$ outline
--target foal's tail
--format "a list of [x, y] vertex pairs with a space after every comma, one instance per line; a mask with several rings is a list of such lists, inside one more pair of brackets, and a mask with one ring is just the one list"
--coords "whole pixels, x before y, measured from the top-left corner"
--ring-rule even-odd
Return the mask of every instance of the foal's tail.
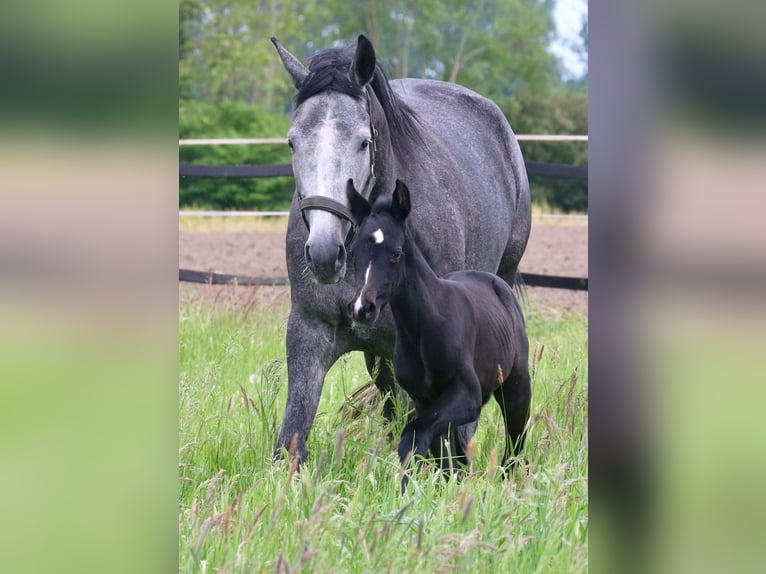
[[526, 309], [527, 305], [527, 296], [526, 292], [527, 288], [522, 273], [516, 269], [511, 286], [520, 306]]

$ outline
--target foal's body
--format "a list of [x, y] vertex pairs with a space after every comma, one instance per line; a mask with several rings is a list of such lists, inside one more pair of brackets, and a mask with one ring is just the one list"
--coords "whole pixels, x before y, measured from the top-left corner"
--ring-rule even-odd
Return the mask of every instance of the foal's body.
[[[511, 444], [521, 449], [520, 439], [528, 415], [529, 383], [527, 364], [528, 346], [522, 314], [510, 287], [495, 275], [477, 271], [461, 271], [438, 279], [410, 240], [404, 250], [412, 254], [405, 263], [407, 285], [402, 284], [393, 294], [390, 305], [396, 326], [394, 361], [396, 379], [415, 401], [417, 417], [404, 432], [400, 446], [400, 457], [404, 458], [410, 449], [424, 456], [430, 444], [433, 456], [440, 456], [441, 445], [432, 442], [453, 427], [477, 420], [483, 406], [494, 393], [504, 413], [509, 438], [505, 451], [505, 462], [512, 455]], [[455, 456], [464, 457], [464, 446], [459, 441], [450, 445]], [[428, 293], [428, 301], [423, 300], [421, 293]], [[413, 445], [412, 435], [418, 435]]]
[[405, 461], [411, 451], [415, 455], [426, 456], [429, 450], [439, 459], [444, 455], [441, 435], [450, 436], [450, 452], [461, 462], [465, 461], [465, 445], [456, 431], [458, 426], [477, 421], [482, 407], [493, 393], [500, 406], [504, 417], [507, 436], [504, 463], [522, 448], [531, 395], [528, 367], [528, 342], [522, 313], [511, 287], [496, 275], [479, 271], [460, 271], [438, 278], [403, 223], [409, 211], [409, 191], [398, 181], [390, 206], [376, 204], [368, 218], [358, 193], [351, 199], [352, 207], [356, 204], [361, 221], [357, 242], [351, 248], [359, 270], [357, 280], [362, 289], [351, 308], [355, 320], [374, 321], [385, 304], [389, 302], [396, 327], [394, 366], [396, 379], [416, 403], [416, 417], [404, 430], [399, 447], [400, 460]]

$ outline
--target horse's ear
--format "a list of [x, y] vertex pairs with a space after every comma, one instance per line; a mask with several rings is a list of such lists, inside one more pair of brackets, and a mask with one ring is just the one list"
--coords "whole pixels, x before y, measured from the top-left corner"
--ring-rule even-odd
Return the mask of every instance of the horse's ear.
[[357, 43], [357, 47], [349, 73], [350, 78], [356, 81], [359, 86], [363, 87], [371, 81], [374, 75], [376, 64], [376, 55], [372, 43], [363, 35], [359, 35]]
[[361, 224], [362, 220], [369, 215], [371, 211], [371, 207], [366, 198], [356, 191], [352, 179], [348, 179], [346, 190], [347, 200], [348, 198], [351, 213], [357, 225]]
[[395, 216], [399, 217], [402, 221], [406, 219], [410, 212], [411, 206], [409, 189], [407, 187], [402, 181], [397, 179], [392, 201], [392, 211]]
[[309, 71], [297, 58], [284, 48], [281, 44], [275, 37], [271, 37], [271, 40], [275, 47], [285, 68], [290, 75], [296, 88], [299, 90]]

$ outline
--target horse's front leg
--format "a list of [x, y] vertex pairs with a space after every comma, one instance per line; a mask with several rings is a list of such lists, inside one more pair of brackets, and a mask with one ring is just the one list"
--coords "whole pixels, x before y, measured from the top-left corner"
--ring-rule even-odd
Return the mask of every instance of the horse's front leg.
[[397, 384], [393, 371], [393, 367], [390, 361], [386, 359], [375, 355], [369, 352], [365, 352], [364, 355], [366, 367], [384, 402], [382, 413], [386, 420], [393, 421], [395, 414], [395, 403], [409, 405], [408, 411], [415, 407], [409, 396], [403, 388]]
[[276, 447], [275, 456], [280, 456], [283, 448], [290, 451], [295, 440], [295, 454], [301, 461], [305, 461], [307, 457], [306, 441], [314, 420], [320, 399], [325, 376], [339, 356], [335, 343], [335, 331], [331, 326], [323, 322], [307, 320], [300, 312], [298, 307], [293, 307], [288, 320], [287, 333], [287, 349], [288, 395], [281, 429]]
[[[417, 418], [406, 426], [402, 435], [398, 451], [400, 460], [403, 464], [410, 455], [414, 457], [425, 457], [435, 438], [461, 426], [476, 422], [481, 412], [482, 403], [481, 388], [475, 373], [472, 369], [465, 369], [463, 374], [459, 375], [445, 386], [446, 391], [430, 404], [417, 404]], [[403, 479], [402, 489], [406, 489], [407, 475]]]

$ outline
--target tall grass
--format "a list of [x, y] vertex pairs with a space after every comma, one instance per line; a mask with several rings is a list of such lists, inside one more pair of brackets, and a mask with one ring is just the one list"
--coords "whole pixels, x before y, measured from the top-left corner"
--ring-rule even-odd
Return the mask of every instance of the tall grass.
[[432, 464], [412, 477], [407, 494], [400, 494], [400, 466], [395, 450], [402, 421], [385, 422], [379, 401], [364, 400], [353, 393], [369, 380], [360, 352], [351, 354], [338, 361], [326, 378], [322, 398], [309, 441], [310, 458], [298, 472], [291, 461], [271, 461], [286, 398], [287, 382], [284, 343], [287, 307], [256, 310], [188, 303], [180, 310], [180, 342], [179, 563], [181, 572], [582, 572], [588, 567], [587, 470], [587, 318], [581, 314], [552, 319], [529, 313], [533, 390], [532, 416], [525, 452], [529, 469], [507, 478], [497, 464], [504, 445], [501, 415], [493, 400], [484, 409], [476, 436], [476, 456], [466, 477], [446, 479]]

